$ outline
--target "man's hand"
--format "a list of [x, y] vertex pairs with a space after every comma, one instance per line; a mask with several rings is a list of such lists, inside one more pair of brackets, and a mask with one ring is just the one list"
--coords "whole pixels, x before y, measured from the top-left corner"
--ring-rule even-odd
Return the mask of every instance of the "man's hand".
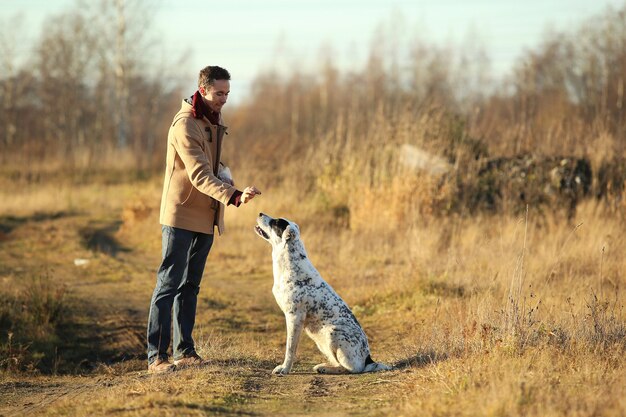
[[245, 188], [241, 197], [241, 202], [245, 204], [246, 203], [253, 199], [256, 195], [260, 195], [261, 193], [257, 188], [253, 186], [248, 186], [250, 187]]

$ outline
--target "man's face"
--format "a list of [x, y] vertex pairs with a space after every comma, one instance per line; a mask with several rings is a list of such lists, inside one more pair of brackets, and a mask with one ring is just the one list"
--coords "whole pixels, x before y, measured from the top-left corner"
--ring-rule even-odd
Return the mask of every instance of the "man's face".
[[205, 104], [207, 104], [212, 111], [216, 112], [220, 112], [223, 106], [226, 102], [230, 91], [230, 82], [227, 80], [215, 80], [213, 85], [208, 86], [208, 88], [200, 87], [199, 89], [200, 93], [204, 99]]

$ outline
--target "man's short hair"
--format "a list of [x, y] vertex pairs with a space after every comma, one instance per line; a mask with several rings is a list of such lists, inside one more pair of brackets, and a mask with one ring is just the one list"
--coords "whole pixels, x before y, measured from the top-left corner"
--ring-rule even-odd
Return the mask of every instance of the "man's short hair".
[[218, 66], [207, 66], [201, 70], [199, 74], [198, 85], [199, 89], [201, 87], [207, 88], [214, 84], [215, 80], [230, 80], [231, 76], [227, 70]]

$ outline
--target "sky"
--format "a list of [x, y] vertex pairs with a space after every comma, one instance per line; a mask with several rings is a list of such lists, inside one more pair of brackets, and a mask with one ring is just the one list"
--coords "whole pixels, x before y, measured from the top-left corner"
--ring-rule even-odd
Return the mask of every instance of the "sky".
[[[548, 31], [566, 31], [575, 28], [592, 16], [605, 13], [608, 7], [618, 8], [626, 4], [626, 0], [290, 0], [226, 0], [222, 1], [160, 0], [145, 0], [154, 19], [150, 32], [158, 44], [158, 59], [174, 69], [184, 82], [184, 86], [193, 93], [199, 69], [207, 65], [219, 65], [231, 71], [231, 103], [244, 100], [256, 75], [271, 68], [298, 67], [305, 73], [319, 61], [322, 49], [332, 48], [332, 57], [339, 68], [346, 70], [362, 68], [372, 46], [377, 29], [383, 27], [395, 33], [407, 44], [412, 39], [419, 39], [427, 44], [446, 45], [462, 45], [474, 39], [481, 43], [490, 59], [490, 67], [495, 76], [504, 76], [524, 52], [538, 46]], [[8, 25], [20, 15], [25, 34], [19, 36], [18, 55], [28, 56], [48, 17], [76, 7], [76, 0], [0, 0], [0, 25]], [[178, 64], [182, 56], [186, 56], [185, 67]]]

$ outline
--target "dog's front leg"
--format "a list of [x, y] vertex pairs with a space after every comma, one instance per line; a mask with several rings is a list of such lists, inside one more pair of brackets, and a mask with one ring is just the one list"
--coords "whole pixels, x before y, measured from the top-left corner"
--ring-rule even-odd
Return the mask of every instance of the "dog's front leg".
[[292, 367], [294, 361], [299, 340], [304, 323], [305, 318], [304, 314], [290, 313], [285, 313], [287, 331], [286, 350], [284, 362], [273, 370], [272, 374], [284, 375], [288, 374]]

